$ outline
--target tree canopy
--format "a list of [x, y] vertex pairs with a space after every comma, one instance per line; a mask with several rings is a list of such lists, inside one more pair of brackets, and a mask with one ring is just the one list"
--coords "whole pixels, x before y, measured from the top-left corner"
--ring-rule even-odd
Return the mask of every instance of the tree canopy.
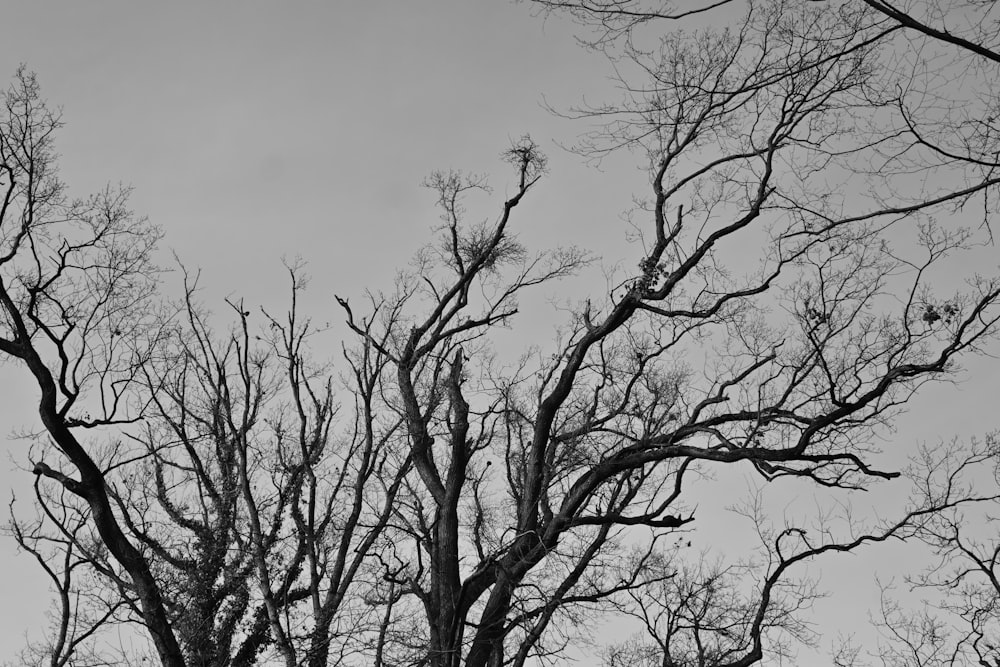
[[[844, 494], [901, 476], [879, 457], [878, 442], [914, 394], [991, 349], [1000, 319], [1000, 277], [961, 272], [966, 255], [993, 240], [1000, 150], [998, 25], [992, 3], [771, 0], [757, 4], [723, 0], [697, 7], [639, 0], [533, 1], [535, 11], [579, 22], [582, 45], [608, 57], [620, 96], [560, 113], [589, 123], [575, 151], [590, 161], [629, 151], [646, 167], [630, 217], [637, 240], [604, 285], [564, 287], [597, 259], [587, 248], [527, 248], [517, 231], [548, 171], [538, 139], [523, 135], [502, 151], [510, 189], [497, 198], [482, 178], [458, 171], [431, 172], [426, 181], [441, 213], [431, 238], [388, 291], [347, 294], [330, 285], [349, 334], [334, 361], [311, 344], [320, 328], [300, 304], [307, 268], [289, 262], [286, 311], [255, 307], [252, 294], [226, 300], [227, 323], [198, 300], [198, 274], [184, 270], [180, 296], [173, 296], [155, 258], [162, 231], [130, 210], [126, 188], [73, 199], [57, 174], [54, 141], [61, 122], [25, 68], [5, 92], [0, 128], [0, 351], [38, 386], [38, 438], [30, 451], [14, 453], [35, 475], [34, 517], [15, 504], [9, 532], [49, 575], [57, 595], [51, 634], [24, 650], [26, 664], [123, 664], [150, 657], [167, 667], [360, 664], [482, 667], [561, 663], [585, 643], [608, 665], [774, 665], [814, 639], [807, 612], [820, 593], [803, 565], [893, 539], [929, 545], [941, 562], [912, 581], [942, 594], [938, 617], [883, 604], [886, 644], [876, 658], [889, 665], [998, 664], [996, 540], [968, 536], [978, 510], [998, 500], [996, 438], [911, 452], [912, 501], [898, 516], [858, 518], [826, 507], [811, 526], [767, 516], [759, 499], [748, 499], [740, 511], [757, 527], [758, 543], [714, 561], [687, 547], [700, 519], [690, 493], [714, 466], [743, 466], [766, 484], [805, 483]], [[518, 300], [541, 289], [576, 295], [547, 345], [500, 350], [497, 332], [520, 327]], [[149, 655], [95, 641], [125, 626], [149, 639]], [[470, 196], [494, 200], [496, 215], [482, 222], [465, 211]], [[628, 633], [601, 643], [589, 636], [596, 623], [621, 624]], [[864, 654], [845, 646], [838, 664], [862, 665]]]

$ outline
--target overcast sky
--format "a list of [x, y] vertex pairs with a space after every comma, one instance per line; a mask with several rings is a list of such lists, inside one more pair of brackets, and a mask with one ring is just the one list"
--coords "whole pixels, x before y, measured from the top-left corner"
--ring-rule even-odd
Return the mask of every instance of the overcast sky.
[[[221, 311], [223, 296], [245, 297], [252, 304], [279, 303], [287, 288], [280, 258], [302, 256], [313, 278], [307, 305], [317, 319], [340, 320], [332, 295], [359, 296], [365, 287], [386, 288], [436, 224], [433, 195], [419, 183], [433, 169], [457, 168], [489, 175], [495, 196], [479, 198], [473, 212], [483, 217], [495, 213], [513, 182], [497, 155], [514, 139], [528, 131], [549, 154], [551, 174], [527, 199], [514, 225], [528, 247], [576, 244], [602, 255], [607, 263], [635, 264], [641, 255], [624, 241], [627, 228], [620, 215], [649, 184], [637, 158], [621, 156], [595, 170], [557, 145], [570, 143], [585, 127], [551, 114], [543, 103], [564, 109], [585, 97], [599, 99], [609, 88], [606, 62], [575, 45], [571, 25], [534, 16], [526, 5], [500, 0], [426, 0], [422, 2], [44, 2], [5, 2], [0, 33], [0, 72], [7, 81], [21, 62], [37, 73], [46, 98], [62, 108], [66, 125], [58, 137], [61, 173], [72, 193], [82, 195], [119, 180], [134, 187], [133, 207], [165, 230], [165, 247], [202, 272], [207, 305]], [[998, 425], [991, 416], [1000, 387], [996, 362], [987, 361], [959, 388], [934, 388], [918, 401], [896, 435], [902, 444], [984, 432]], [[48, 597], [36, 566], [4, 540], [0, 548], [5, 603], [0, 603], [0, 661], [11, 658], [23, 643], [22, 632], [38, 625]], [[19, 368], [0, 366], [0, 435], [34, 427], [33, 388], [17, 384]], [[0, 490], [9, 486], [27, 499], [26, 443], [8, 437], [10, 460], [0, 464]], [[872, 580], [827, 582], [845, 590], [872, 590]], [[830, 608], [858, 617], [862, 601]], [[545, 328], [534, 327], [530, 335], [544, 336]]]

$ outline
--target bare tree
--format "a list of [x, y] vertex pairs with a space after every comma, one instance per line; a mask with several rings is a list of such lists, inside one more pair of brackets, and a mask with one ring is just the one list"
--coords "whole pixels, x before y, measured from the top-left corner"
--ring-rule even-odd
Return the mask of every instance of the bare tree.
[[[774, 1], [749, 7], [728, 30], [674, 31], [703, 13], [639, 10], [641, 2], [542, 2], [597, 27], [590, 40], [616, 61], [622, 99], [577, 114], [597, 123], [579, 147], [591, 159], [624, 149], [638, 151], [648, 167], [650, 193], [631, 216], [641, 248], [607, 290], [582, 295], [551, 344], [510, 356], [496, 342], [497, 329], [516, 326], [519, 296], [574, 274], [592, 259], [573, 246], [535, 253], [517, 240], [517, 220], [545, 175], [546, 157], [528, 136], [504, 152], [514, 180], [494, 219], [470, 224], [464, 209], [470, 197], [490, 193], [482, 179], [441, 171], [427, 179], [442, 211], [442, 225], [391, 294], [338, 300], [354, 338], [347, 347], [339, 412], [330, 374], [308, 360], [309, 332], [295, 304], [300, 274], [292, 270], [293, 302], [286, 320], [262, 313], [263, 331], [250, 327], [251, 310], [234, 300], [235, 325], [227, 335], [214, 335], [190, 288], [173, 318], [146, 306], [149, 247], [133, 238], [127, 252], [84, 264], [76, 244], [46, 225], [40, 195], [19, 194], [31, 172], [5, 167], [22, 216], [6, 217], [0, 295], [7, 323], [0, 350], [24, 362], [42, 389], [41, 422], [80, 479], [38, 462], [34, 469], [84, 499], [115, 566], [107, 578], [133, 598], [133, 615], [148, 627], [163, 664], [364, 664], [491, 667], [557, 659], [599, 613], [641, 616], [660, 664], [750, 665], [786, 649], [785, 638], [806, 639], [800, 616], [815, 593], [787, 579], [797, 562], [915, 533], [930, 514], [958, 506], [955, 497], [919, 505], [900, 520], [857, 534], [815, 541], [793, 525], [765, 534], [758, 584], [730, 607], [734, 567], [673, 564], [677, 536], [698, 523], [687, 494], [707, 466], [744, 465], [769, 482], [792, 477], [835, 489], [858, 489], [899, 475], [875, 466], [875, 437], [927, 381], [950, 378], [960, 358], [977, 352], [996, 335], [1000, 283], [970, 274], [964, 287], [937, 285], [988, 233], [995, 209], [997, 130], [974, 114], [996, 107], [994, 60], [953, 40], [943, 40], [980, 65], [971, 98], [944, 104], [902, 34], [915, 30], [881, 4]], [[100, 460], [73, 431], [141, 419]], [[71, 412], [83, 389], [104, 409], [96, 419]], [[34, 101], [38, 92], [24, 84], [6, 99]], [[104, 236], [93, 233], [85, 252], [105, 252]], [[75, 304], [97, 294], [97, 318]], [[109, 266], [122, 269], [103, 282], [86, 282]]]
[[[156, 304], [157, 273], [150, 256], [160, 234], [126, 209], [127, 192], [108, 191], [87, 200], [71, 201], [56, 178], [52, 137], [60, 122], [46, 107], [33, 77], [22, 70], [4, 97], [6, 116], [0, 126], [3, 191], [0, 299], [4, 315], [0, 351], [24, 364], [41, 389], [42, 459], [31, 464], [35, 475], [52, 480], [83, 504], [64, 498], [46, 515], [57, 531], [12, 526], [24, 549], [34, 550], [39, 540], [55, 539], [68, 562], [49, 571], [63, 597], [71, 592], [68, 575], [87, 566], [103, 579], [115, 613], [146, 627], [163, 665], [257, 664], [275, 650], [286, 664], [329, 664], [336, 636], [355, 634], [377, 610], [356, 602], [349, 590], [355, 580], [377, 575], [365, 564], [385, 525], [410, 459], [391, 445], [400, 419], [371, 413], [370, 405], [386, 360], [369, 345], [345, 353], [350, 419], [335, 424], [335, 379], [309, 361], [308, 340], [316, 331], [294, 306], [302, 287], [302, 272], [292, 269], [292, 304], [286, 319], [262, 313], [261, 334], [252, 333], [243, 304], [232, 303], [238, 323], [228, 336], [216, 336], [193, 298], [193, 284], [179, 306]], [[53, 660], [81, 659], [73, 639], [53, 643]], [[73, 475], [43, 460], [58, 455], [77, 471]], [[89, 623], [87, 613], [66, 618], [63, 605], [59, 623]], [[81, 437], [87, 432], [111, 436], [105, 444]], [[96, 542], [80, 521], [96, 529]]]
[[42, 638], [29, 643], [19, 656], [20, 664], [36, 667], [126, 665], [127, 656], [115, 657], [108, 647], [97, 644], [96, 640], [108, 626], [122, 622], [127, 598], [118, 595], [106, 596], [106, 589], [94, 568], [94, 563], [101, 560], [102, 543], [93, 533], [89, 513], [70, 497], [66, 488], [56, 489], [58, 497], [50, 499], [44, 496], [37, 477], [34, 487], [39, 520], [28, 523], [18, 520], [11, 505], [10, 533], [20, 549], [32, 556], [49, 579], [57, 595]]
[[57, 177], [53, 139], [61, 120], [44, 103], [34, 76], [21, 69], [3, 98], [3, 116], [0, 120], [0, 176], [4, 197], [0, 213], [0, 304], [3, 314], [0, 335], [0, 352], [26, 367], [40, 391], [39, 417], [48, 437], [79, 477], [73, 477], [39, 460], [33, 471], [57, 481], [87, 504], [94, 524], [112, 559], [126, 571], [163, 665], [178, 666], [186, 664], [166, 612], [164, 600], [146, 558], [126, 536], [115, 513], [102, 470], [80, 436], [85, 430], [120, 424], [134, 418], [128, 390], [136, 379], [136, 363], [142, 356], [151, 323], [146, 313], [157, 275], [150, 256], [161, 233], [127, 209], [128, 192], [110, 189], [84, 200], [71, 200]]
[[262, 311], [262, 334], [251, 334], [250, 313], [242, 303], [231, 302], [237, 326], [219, 338], [208, 324], [208, 315], [196, 305], [194, 285], [188, 284], [173, 327], [167, 327], [154, 356], [140, 368], [149, 406], [141, 430], [129, 429], [133, 447], [118, 450], [110, 489], [129, 534], [148, 551], [160, 586], [167, 592], [168, 612], [190, 665], [247, 665], [277, 658], [288, 665], [326, 665], [339, 660], [337, 652], [351, 649], [344, 638], [374, 627], [373, 608], [355, 601], [362, 594], [351, 587], [372, 573], [365, 560], [379, 542], [410, 461], [393, 443], [400, 421], [373, 414], [370, 407], [385, 360], [365, 345], [344, 356], [349, 373], [343, 378], [354, 419], [337, 425], [334, 380], [308, 358], [309, 339], [318, 332], [297, 311], [296, 302], [305, 282], [299, 268], [291, 267], [292, 306], [286, 317], [278, 319]]
[[[938, 266], [980, 240], [961, 226], [936, 224], [935, 214], [961, 208], [977, 196], [986, 204], [981, 222], [988, 226], [996, 179], [988, 150], [955, 155], [944, 143], [961, 138], [962, 118], [939, 119], [929, 140], [906, 95], [899, 95], [877, 66], [900, 26], [864, 7], [772, 3], [752, 9], [731, 32], [637, 34], [661, 14], [638, 16], [617, 3], [557, 3], [604, 28], [594, 43], [614, 54], [622, 76], [623, 101], [580, 112], [603, 123], [580, 147], [595, 159], [622, 148], [637, 148], [649, 159], [652, 193], [642, 210], [645, 247], [636, 273], [626, 276], [606, 300], [583, 303], [551, 359], [528, 359], [505, 373], [470, 352], [489, 328], [514, 316], [504, 301], [522, 288], [524, 269], [503, 283], [493, 269], [512, 252], [511, 215], [537, 180], [537, 148], [518, 143], [520, 186], [491, 228], [462, 228], [457, 198], [474, 186], [451, 177], [435, 179], [446, 221], [443, 243], [427, 252], [417, 274], [402, 281], [398, 297], [376, 308], [407, 313], [385, 324], [408, 428], [420, 495], [400, 528], [415, 541], [407, 581], [426, 611], [431, 664], [496, 665], [544, 648], [529, 623], [599, 600], [612, 583], [578, 596], [580, 572], [601, 571], [593, 559], [640, 525], [655, 539], [689, 521], [681, 503], [685, 474], [701, 462], [750, 463], [768, 480], [797, 475], [833, 487], [863, 488], [870, 479], [896, 476], [870, 467], [870, 437], [923, 382], [951, 371], [955, 357], [994, 333], [997, 283], [970, 275], [969, 290], [938, 297], [931, 291]], [[762, 658], [761, 625], [755, 626], [749, 650], [732, 664], [749, 664]], [[950, 175], [928, 190], [913, 190], [912, 173]], [[763, 242], [769, 247], [748, 261], [743, 250]], [[471, 505], [463, 522], [459, 510], [464, 493]], [[547, 601], [547, 611], [529, 608], [531, 599]], [[505, 471], [486, 464], [504, 460]]]

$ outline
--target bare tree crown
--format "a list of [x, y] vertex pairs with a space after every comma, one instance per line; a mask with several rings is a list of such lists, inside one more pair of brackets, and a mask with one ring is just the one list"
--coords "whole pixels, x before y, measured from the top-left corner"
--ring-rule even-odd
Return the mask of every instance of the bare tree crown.
[[[786, 658], [815, 638], [804, 616], [819, 593], [802, 564], [890, 540], [929, 544], [948, 562], [972, 563], [954, 575], [927, 574], [918, 585], [947, 591], [974, 580], [986, 583], [956, 613], [970, 630], [950, 645], [952, 664], [995, 663], [994, 551], [966, 539], [961, 518], [997, 494], [959, 480], [997, 455], [992, 445], [920, 457], [908, 473], [917, 491], [903, 516], [844, 527], [771, 524], [755, 498], [740, 509], [761, 538], [748, 557], [716, 560], [687, 548], [699, 518], [689, 491], [712, 465], [742, 465], [767, 482], [791, 478], [835, 490], [863, 489], [901, 474], [878, 466], [876, 439], [924, 383], [951, 378], [959, 363], [987, 350], [997, 336], [1000, 281], [973, 273], [942, 289], [942, 274], [992, 237], [998, 177], [997, 32], [986, 4], [967, 5], [985, 20], [952, 30], [948, 7], [929, 1], [903, 9], [884, 2], [720, 1], [695, 8], [641, 0], [535, 1], [537, 9], [577, 20], [585, 43], [611, 59], [621, 94], [613, 101], [563, 112], [590, 122], [576, 150], [589, 160], [631, 150], [647, 169], [632, 220], [639, 242], [607, 290], [590, 290], [554, 335], [554, 354], [505, 356], [494, 347], [498, 327], [518, 327], [518, 300], [531, 290], [556, 289], [594, 259], [579, 247], [533, 250], [518, 240], [518, 226], [547, 172], [547, 159], [532, 137], [521, 137], [502, 153], [510, 189], [490, 219], [471, 222], [464, 205], [471, 193], [493, 196], [484, 177], [444, 170], [426, 178], [441, 214], [434, 236], [389, 292], [336, 297], [350, 334], [335, 361], [321, 361], [311, 346], [318, 329], [303, 311], [304, 267], [289, 264], [289, 308], [281, 315], [231, 299], [227, 329], [198, 300], [198, 277], [185, 272], [181, 298], [166, 298], [152, 257], [161, 232], [129, 211], [127, 189], [73, 201], [56, 175], [53, 136], [62, 121], [42, 100], [35, 78], [22, 69], [5, 95], [0, 128], [0, 352], [37, 384], [43, 441], [32, 451], [38, 517], [12, 519], [10, 533], [40, 563], [59, 593], [52, 641], [26, 652], [55, 666], [83, 659], [99, 635], [122, 623], [138, 627], [150, 637], [151, 654], [165, 666], [358, 664], [490, 667], [559, 662], [596, 617], [624, 619], [638, 634], [600, 648], [606, 664], [743, 666]], [[964, 99], [948, 100], [924, 54], [929, 44], [952, 54], [940, 67], [970, 84]], [[883, 615], [904, 644], [916, 642], [888, 603]], [[837, 660], [860, 659], [846, 646]]]

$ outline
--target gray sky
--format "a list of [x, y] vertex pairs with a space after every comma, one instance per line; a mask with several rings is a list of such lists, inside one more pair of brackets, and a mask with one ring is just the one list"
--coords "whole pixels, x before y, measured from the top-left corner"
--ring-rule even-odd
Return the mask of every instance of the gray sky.
[[[165, 229], [165, 242], [187, 265], [202, 269], [206, 303], [221, 312], [223, 296], [246, 297], [249, 303], [279, 305], [288, 288], [280, 258], [302, 256], [313, 279], [307, 305], [317, 319], [340, 320], [332, 295], [359, 296], [364, 287], [386, 288], [437, 222], [432, 193], [418, 186], [431, 169], [457, 168], [489, 175], [495, 196], [480, 198], [472, 212], [483, 217], [494, 215], [511, 183], [498, 155], [513, 139], [528, 131], [549, 153], [551, 175], [529, 196], [514, 225], [529, 248], [574, 243], [604, 256], [606, 261], [634, 265], [640, 254], [623, 242], [627, 228], [620, 218], [634, 194], [645, 194], [648, 180], [635, 157], [621, 156], [595, 170], [555, 145], [571, 143], [584, 126], [555, 117], [543, 107], [543, 97], [557, 109], [608, 91], [606, 62], [577, 48], [569, 25], [532, 16], [527, 6], [501, 0], [430, 0], [422, 2], [140, 2], [108, 1], [67, 3], [28, 1], [6, 3], [0, 35], [3, 86], [21, 61], [38, 74], [46, 98], [63, 108], [66, 125], [58, 140], [62, 176], [73, 194], [83, 195], [111, 181], [134, 185], [133, 208]], [[918, 399], [891, 446], [984, 432], [998, 425], [993, 413], [1000, 382], [997, 362], [987, 359], [960, 388], [934, 387]], [[39, 625], [47, 599], [37, 567], [5, 540], [0, 546], [5, 603], [0, 604], [0, 661], [11, 658], [22, 645], [22, 632]], [[0, 434], [34, 427], [33, 388], [16, 383], [18, 369], [4, 365], [0, 393]], [[0, 489], [12, 488], [26, 499], [31, 475], [14, 467], [26, 464], [26, 443], [8, 438], [11, 460], [0, 465]], [[859, 594], [872, 591], [871, 581], [840, 567], [825, 584]], [[859, 617], [869, 600], [826, 603], [824, 614]], [[599, 272], [581, 277], [570, 289], [580, 295], [591, 285], [604, 291]], [[527, 322], [542, 313], [542, 303], [528, 305]], [[527, 330], [540, 341], [549, 329], [540, 325]], [[995, 270], [995, 248], [982, 268]]]

